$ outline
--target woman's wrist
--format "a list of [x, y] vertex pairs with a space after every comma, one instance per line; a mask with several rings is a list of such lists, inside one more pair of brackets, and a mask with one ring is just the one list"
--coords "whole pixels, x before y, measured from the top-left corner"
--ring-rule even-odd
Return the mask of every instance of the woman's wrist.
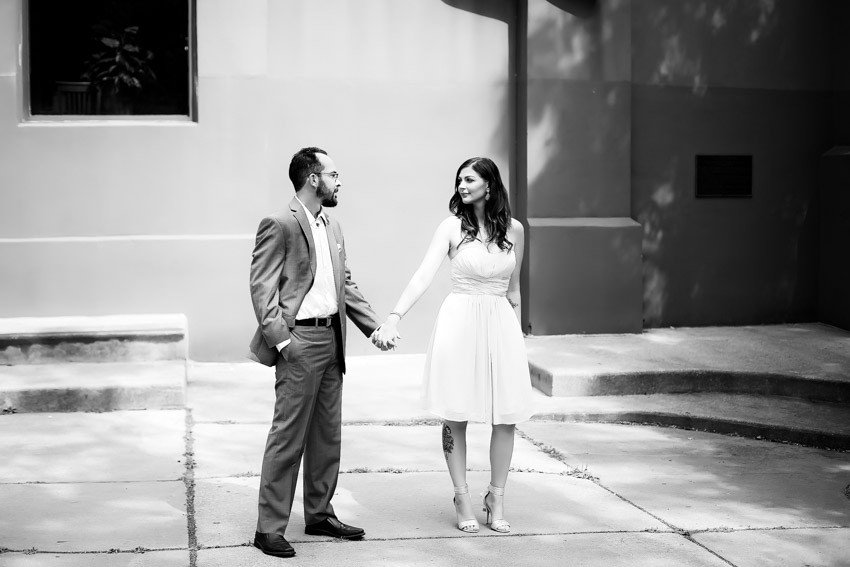
[[390, 321], [391, 319], [395, 322], [399, 322], [402, 318], [402, 316], [399, 312], [393, 311], [394, 312], [390, 312], [387, 318], [387, 321]]

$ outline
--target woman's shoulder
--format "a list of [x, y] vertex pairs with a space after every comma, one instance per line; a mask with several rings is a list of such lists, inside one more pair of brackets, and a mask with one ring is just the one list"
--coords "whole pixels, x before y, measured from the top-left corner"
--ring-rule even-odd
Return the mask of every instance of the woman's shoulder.
[[521, 222], [514, 218], [510, 218], [510, 224], [508, 228], [509, 231], [515, 234], [524, 234], [524, 228]]
[[461, 226], [461, 221], [457, 216], [451, 215], [443, 219], [438, 227], [438, 230], [442, 230], [451, 231], [458, 230]]

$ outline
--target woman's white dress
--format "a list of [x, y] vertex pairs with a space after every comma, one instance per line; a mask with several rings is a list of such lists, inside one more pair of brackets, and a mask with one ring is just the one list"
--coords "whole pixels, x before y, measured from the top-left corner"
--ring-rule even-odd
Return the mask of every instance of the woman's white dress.
[[524, 341], [518, 320], [506, 297], [509, 281], [517, 262], [513, 250], [505, 252], [492, 245], [488, 247], [478, 239], [461, 245], [451, 262], [452, 290], [440, 308], [426, 355], [422, 395], [425, 409], [446, 420], [513, 424], [528, 420], [532, 414], [532, 390]]

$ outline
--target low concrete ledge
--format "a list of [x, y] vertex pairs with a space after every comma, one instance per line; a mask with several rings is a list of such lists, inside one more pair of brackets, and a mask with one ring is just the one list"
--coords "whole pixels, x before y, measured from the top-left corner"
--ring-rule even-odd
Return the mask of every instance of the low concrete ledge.
[[526, 338], [532, 381], [535, 387], [549, 396], [595, 396], [663, 393], [716, 392], [780, 396], [845, 403], [850, 402], [850, 332], [819, 323], [729, 327], [702, 327], [647, 329], [639, 334], [620, 334], [532, 336]]
[[14, 318], [0, 319], [0, 365], [45, 364], [60, 362], [119, 362], [173, 360], [187, 361], [188, 355], [188, 322], [183, 314], [146, 314], [142, 315], [117, 315], [84, 317]]
[[531, 419], [535, 421], [552, 421], [663, 426], [759, 439], [777, 442], [790, 443], [819, 448], [841, 451], [850, 451], [850, 434], [833, 432], [814, 429], [798, 428], [767, 423], [762, 423], [718, 417], [695, 416], [653, 411], [623, 411], [607, 413], [570, 413], [536, 414]]
[[850, 403], [850, 382], [770, 373], [741, 372], [699, 369], [588, 374], [557, 374], [540, 365], [530, 362], [530, 371], [533, 386], [548, 396], [582, 396], [637, 395], [664, 393], [670, 394], [707, 392], [781, 396], [844, 403]]
[[0, 411], [17, 413], [43, 412], [104, 411], [154, 409], [175, 409], [184, 407], [187, 378], [187, 364], [181, 361], [166, 361], [141, 363], [73, 363], [26, 365], [0, 367]]
[[690, 393], [549, 398], [540, 398], [533, 420], [600, 423], [617, 423], [666, 426], [762, 439], [839, 450], [850, 450], [850, 404], [809, 401], [793, 397], [721, 393]]

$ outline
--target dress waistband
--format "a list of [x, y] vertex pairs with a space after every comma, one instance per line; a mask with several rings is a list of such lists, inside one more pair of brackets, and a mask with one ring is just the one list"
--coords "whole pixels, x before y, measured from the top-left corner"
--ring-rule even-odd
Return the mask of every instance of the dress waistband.
[[506, 296], [506, 291], [502, 290], [471, 289], [459, 286], [455, 286], [450, 290], [452, 294], [481, 296], [504, 297]]

